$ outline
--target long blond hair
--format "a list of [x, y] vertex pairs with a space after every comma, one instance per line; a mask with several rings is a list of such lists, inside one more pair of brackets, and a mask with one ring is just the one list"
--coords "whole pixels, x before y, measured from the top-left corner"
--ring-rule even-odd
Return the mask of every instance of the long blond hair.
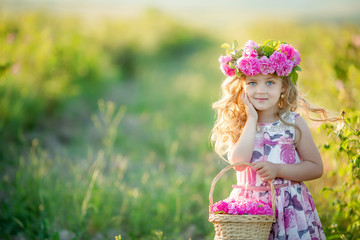
[[[217, 101], [213, 103], [212, 108], [217, 112], [217, 116], [215, 124], [211, 132], [211, 141], [216, 152], [223, 158], [223, 155], [227, 154], [230, 147], [237, 142], [240, 136], [247, 119], [247, 115], [245, 110], [245, 106], [240, 97], [244, 88], [243, 80], [244, 82], [246, 78], [245, 74], [240, 78], [235, 76], [233, 77], [227, 77], [221, 85], [222, 93], [222, 97]], [[284, 97], [279, 99], [278, 105], [276, 113], [280, 120], [282, 122], [287, 125], [291, 125], [297, 128], [296, 126], [285, 121], [282, 117], [283, 113], [287, 111], [294, 111], [299, 107], [303, 110], [306, 116], [313, 121], [330, 121], [332, 122], [340, 120], [340, 118], [334, 117], [328, 117], [327, 111], [323, 108], [311, 106], [299, 92], [289, 77], [281, 77], [282, 82], [282, 86], [287, 90], [283, 93]], [[319, 114], [321, 118], [315, 118], [311, 117], [311, 113]]]

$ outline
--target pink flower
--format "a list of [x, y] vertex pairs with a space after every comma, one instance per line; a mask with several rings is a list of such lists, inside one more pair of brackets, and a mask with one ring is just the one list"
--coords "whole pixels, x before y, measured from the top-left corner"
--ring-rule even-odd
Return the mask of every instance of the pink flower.
[[269, 59], [271, 62], [277, 73], [278, 73], [278, 71], [282, 70], [283, 67], [286, 63], [287, 59], [285, 54], [280, 52], [276, 52], [276, 50], [270, 57]]
[[245, 43], [244, 47], [251, 47], [258, 48], [258, 47], [257, 43], [251, 40], [249, 40]]
[[225, 213], [229, 212], [228, 211], [227, 206], [228, 204], [224, 201], [218, 201], [220, 202], [215, 203], [212, 207], [211, 211], [214, 212], [219, 212], [223, 211]]
[[237, 62], [237, 68], [244, 74], [248, 76], [251, 76], [256, 75], [260, 73], [260, 65], [258, 59], [257, 59], [253, 57], [241, 57]]
[[218, 60], [220, 64], [220, 68], [223, 73], [227, 76], [234, 76], [235, 74], [235, 69], [232, 69], [228, 64], [232, 59], [232, 57], [230, 56], [220, 56]]
[[280, 49], [280, 52], [285, 54], [288, 60], [290, 60], [293, 55], [295, 50], [291, 45], [287, 44], [280, 44], [278, 50], [279, 51]]
[[234, 76], [235, 74], [235, 69], [233, 69], [229, 66], [226, 64], [221, 64], [220, 67], [221, 71], [227, 76]]
[[277, 71], [278, 76], [288, 76], [291, 72], [294, 66], [292, 61], [288, 60], [286, 60], [285, 63], [282, 68], [277, 70], [276, 73]]
[[287, 59], [292, 61], [294, 64], [294, 66], [299, 64], [301, 60], [300, 55], [300, 53], [294, 48], [291, 45], [287, 44], [282, 44], [280, 45], [279, 46], [279, 50], [286, 55]]
[[300, 53], [296, 50], [295, 50], [293, 55], [290, 60], [294, 63], [294, 67], [295, 66], [299, 64], [301, 60]]
[[250, 215], [269, 215], [269, 216], [273, 215], [273, 210], [272, 212], [271, 204], [266, 204], [258, 200], [248, 199], [235, 200], [233, 199], [225, 199], [227, 200], [217, 202], [213, 205], [211, 209], [211, 213], [241, 215], [247, 214]]
[[278, 76], [288, 76], [291, 72], [294, 66], [294, 62], [293, 62], [290, 60], [288, 60], [285, 54], [280, 52], [275, 52], [270, 56], [270, 60], [272, 64], [275, 69]]
[[250, 40], [248, 41], [247, 41], [244, 47], [244, 50], [242, 56], [247, 57], [254, 57], [254, 58], [258, 56], [256, 49], [260, 48], [259, 47], [254, 41]]
[[[220, 69], [227, 76], [233, 76], [239, 73], [249, 76], [260, 74], [266, 75], [271, 74], [276, 74], [279, 76], [290, 76], [291, 72], [300, 69], [297, 67], [301, 60], [300, 53], [295, 48], [288, 44], [280, 44], [277, 50], [269, 57], [267, 55], [269, 51], [264, 48], [263, 52], [261, 56], [258, 55], [259, 48], [268, 47], [268, 45], [260, 46], [255, 42], [251, 40], [248, 40], [242, 49], [232, 49], [231, 53], [227, 52], [228, 55], [219, 57]], [[262, 56], [266, 53], [266, 56]]]
[[271, 61], [265, 56], [264, 56], [260, 58], [259, 61], [260, 66], [260, 70], [263, 75], [272, 74], [276, 71], [275, 70], [272, 64], [271, 65]]
[[220, 64], [226, 64], [232, 60], [232, 57], [228, 55], [226, 56], [220, 56], [218, 60]]

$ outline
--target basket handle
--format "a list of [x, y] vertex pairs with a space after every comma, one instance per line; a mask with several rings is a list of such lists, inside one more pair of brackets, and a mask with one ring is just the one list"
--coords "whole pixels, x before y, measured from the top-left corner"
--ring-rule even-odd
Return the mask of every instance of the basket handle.
[[[217, 176], [213, 179], [210, 190], [209, 195], [209, 204], [210, 202], [209, 211], [209, 213], [213, 205], [213, 194], [215, 186], [217, 182], [225, 172], [226, 172], [230, 169], [236, 166], [246, 165], [252, 167], [254, 167], [254, 164], [250, 163], [240, 162], [232, 164], [231, 164], [227, 166], [219, 172]], [[270, 181], [270, 184], [272, 196], [272, 208], [274, 215], [275, 213], [275, 189], [272, 181]]]

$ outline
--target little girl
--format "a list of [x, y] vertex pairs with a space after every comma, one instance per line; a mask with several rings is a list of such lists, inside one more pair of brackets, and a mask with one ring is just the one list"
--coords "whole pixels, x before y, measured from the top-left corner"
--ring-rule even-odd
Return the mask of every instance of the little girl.
[[229, 198], [251, 198], [268, 202], [272, 200], [269, 191], [269, 181], [273, 181], [276, 191], [276, 221], [273, 225], [269, 239], [325, 239], [324, 232], [311, 195], [303, 181], [321, 178], [323, 171], [322, 159], [306, 123], [300, 115], [294, 112], [298, 107], [302, 107], [310, 119], [309, 112], [320, 113], [323, 120], [335, 121], [327, 117], [326, 110], [319, 108], [312, 108], [298, 93], [296, 85], [298, 66], [301, 60], [299, 52], [292, 46], [279, 41], [266, 41], [262, 46], [250, 40], [239, 50], [235, 41], [232, 47], [226, 44], [222, 47], [227, 48], [227, 55], [219, 58], [220, 68], [227, 77], [222, 86], [223, 97], [212, 105], [217, 112], [217, 119], [211, 137], [215, 147], [215, 151], [221, 156], [227, 154], [230, 163], [245, 162], [251, 162], [256, 167], [234, 167], [237, 171], [237, 182]]

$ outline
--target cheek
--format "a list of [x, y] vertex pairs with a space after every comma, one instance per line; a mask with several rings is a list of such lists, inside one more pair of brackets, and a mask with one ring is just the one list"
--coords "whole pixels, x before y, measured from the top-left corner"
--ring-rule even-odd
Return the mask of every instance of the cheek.
[[253, 88], [250, 86], [245, 86], [244, 90], [245, 88], [245, 90], [249, 95], [253, 93]]

